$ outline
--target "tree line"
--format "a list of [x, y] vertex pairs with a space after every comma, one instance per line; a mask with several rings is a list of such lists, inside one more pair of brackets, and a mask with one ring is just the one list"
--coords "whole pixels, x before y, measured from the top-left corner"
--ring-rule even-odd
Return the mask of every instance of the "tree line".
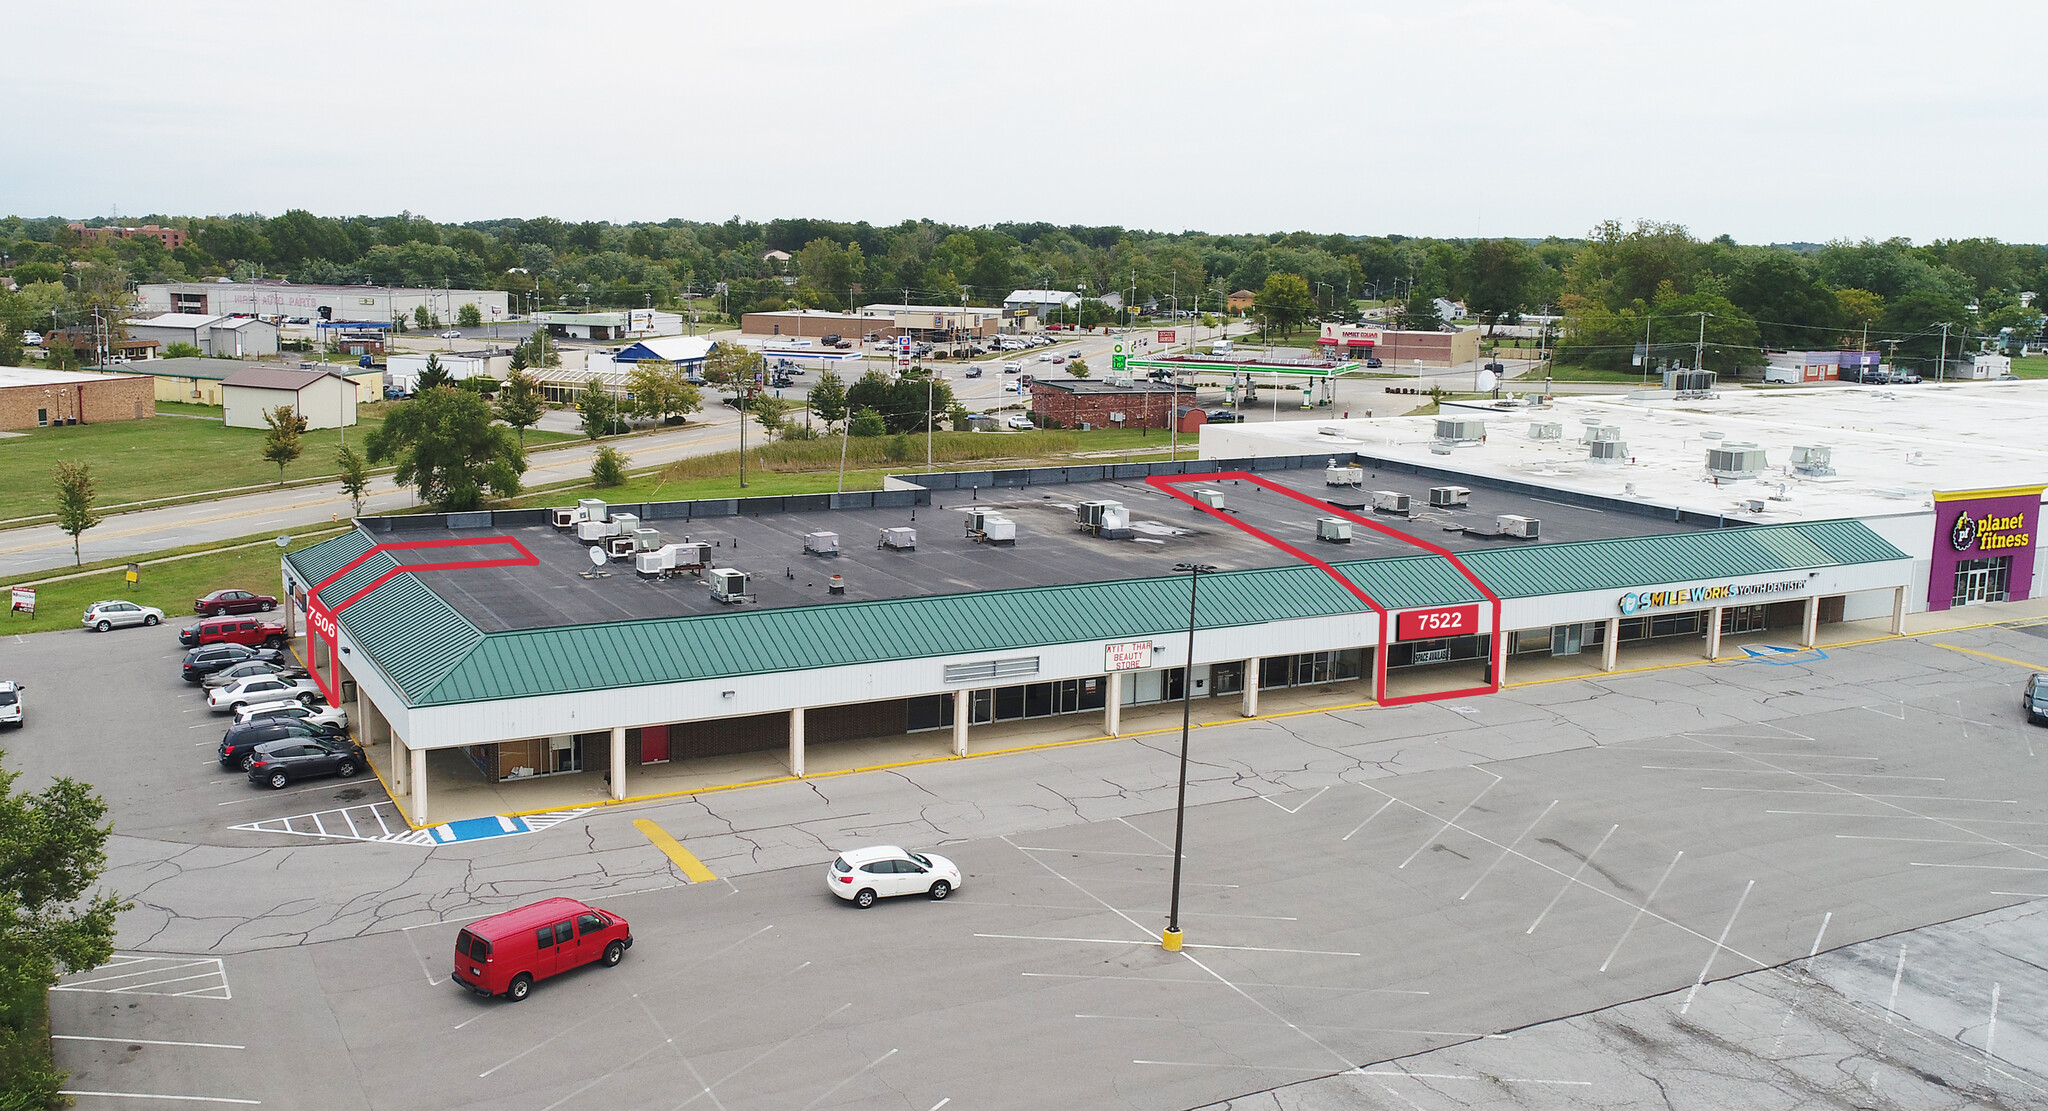
[[1654, 353], [1677, 349], [1680, 332], [1704, 319], [1718, 360], [1738, 361], [1764, 348], [1819, 347], [1897, 339], [1901, 358], [1934, 358], [1945, 321], [1952, 351], [1959, 335], [2024, 340], [2038, 335], [2042, 316], [2019, 294], [2048, 288], [2048, 248], [1973, 237], [1918, 245], [1902, 239], [1764, 246], [1695, 237], [1678, 224], [1605, 222], [1582, 237], [1449, 239], [1294, 232], [1236, 236], [1022, 222], [966, 227], [921, 219], [886, 226], [810, 219], [572, 223], [545, 216], [446, 224], [417, 215], [330, 217], [293, 209], [277, 216], [136, 217], [187, 232], [185, 245], [169, 251], [153, 238], [84, 240], [60, 218], [0, 218], [0, 257], [19, 290], [0, 295], [0, 364], [20, 362], [18, 331], [43, 324], [78, 325], [120, 303], [130, 283], [215, 277], [505, 290], [516, 307], [680, 307], [733, 319], [747, 311], [802, 307], [836, 309], [877, 302], [991, 305], [1019, 287], [1079, 293], [1101, 322], [1103, 297], [1185, 311], [1220, 312], [1231, 291], [1266, 293], [1276, 275], [1287, 281], [1269, 297], [1283, 332], [1315, 319], [1353, 315], [1361, 303], [1459, 299], [1485, 323], [1545, 310], [1565, 316], [1565, 358], [1597, 365], [1628, 363], [1647, 326]]

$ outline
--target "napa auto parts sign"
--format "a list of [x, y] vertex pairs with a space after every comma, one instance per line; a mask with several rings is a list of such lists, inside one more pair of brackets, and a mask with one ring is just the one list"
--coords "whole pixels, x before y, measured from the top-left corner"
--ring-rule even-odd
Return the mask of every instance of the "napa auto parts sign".
[[1928, 602], [1930, 610], [1950, 609], [1955, 596], [1958, 565], [1998, 559], [2009, 559], [2006, 577], [2009, 600], [2029, 598], [2034, 577], [2043, 486], [1935, 493], [1935, 527], [1931, 551]]

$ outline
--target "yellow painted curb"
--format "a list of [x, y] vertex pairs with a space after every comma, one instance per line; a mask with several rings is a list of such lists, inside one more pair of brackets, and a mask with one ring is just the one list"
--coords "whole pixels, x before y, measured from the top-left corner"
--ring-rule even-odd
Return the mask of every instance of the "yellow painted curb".
[[675, 863], [692, 883], [710, 882], [716, 879], [714, 874], [674, 838], [653, 821], [646, 819], [636, 819], [633, 823], [635, 827]]

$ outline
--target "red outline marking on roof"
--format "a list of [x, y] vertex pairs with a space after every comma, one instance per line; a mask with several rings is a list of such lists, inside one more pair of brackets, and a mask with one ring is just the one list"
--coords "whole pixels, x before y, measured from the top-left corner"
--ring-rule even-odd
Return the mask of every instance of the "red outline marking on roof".
[[[398, 574], [431, 571], [477, 569], [512, 566], [538, 566], [539, 559], [516, 538], [511, 536], [461, 537], [375, 544], [307, 591], [307, 632], [309, 644], [309, 672], [331, 705], [341, 705], [338, 687], [329, 676], [320, 675], [318, 664], [318, 652], [311, 650], [314, 643], [326, 643], [331, 671], [334, 665], [338, 624], [335, 615], [361, 599]], [[335, 606], [329, 607], [320, 598], [320, 592], [358, 567], [379, 552], [475, 546], [507, 543], [520, 554], [516, 557], [462, 560], [394, 566]]]
[[[1235, 471], [1196, 475], [1156, 476], [1145, 479], [1145, 483], [1321, 570], [1345, 590], [1365, 604], [1377, 616], [1378, 634], [1374, 663], [1375, 700], [1385, 707], [1439, 699], [1496, 693], [1500, 689], [1502, 601], [1499, 597], [1451, 551], [1245, 471]], [[1489, 682], [1482, 686], [1388, 698], [1386, 689], [1389, 610], [1323, 560], [1229, 514], [1221, 512], [1174, 488], [1176, 484], [1220, 482], [1226, 480], [1248, 482], [1442, 557], [1490, 603], [1493, 626], [1489, 650]]]

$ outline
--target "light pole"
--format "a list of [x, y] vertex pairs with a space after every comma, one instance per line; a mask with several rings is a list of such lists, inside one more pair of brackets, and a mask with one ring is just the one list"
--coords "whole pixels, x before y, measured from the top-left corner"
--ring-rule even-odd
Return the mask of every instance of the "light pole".
[[1646, 304], [1645, 313], [1645, 340], [1642, 361], [1642, 384], [1646, 386], [1651, 359], [1650, 330], [1653, 318]]
[[1183, 855], [1185, 807], [1191, 714], [1196, 608], [1200, 574], [1214, 574], [1218, 569], [1212, 565], [1197, 563], [1180, 563], [1175, 565], [1174, 572], [1190, 574], [1190, 612], [1187, 654], [1183, 677], [1183, 719], [1176, 812], [1174, 852], [1168, 925], [1162, 936], [1163, 947], [1170, 952], [1177, 952], [1182, 948], [1183, 935], [1178, 922]]
[[1704, 328], [1705, 320], [1715, 314], [1702, 311], [1686, 314], [1700, 316], [1698, 338], [1695, 357], [1694, 371], [1699, 373], [1703, 368]]

